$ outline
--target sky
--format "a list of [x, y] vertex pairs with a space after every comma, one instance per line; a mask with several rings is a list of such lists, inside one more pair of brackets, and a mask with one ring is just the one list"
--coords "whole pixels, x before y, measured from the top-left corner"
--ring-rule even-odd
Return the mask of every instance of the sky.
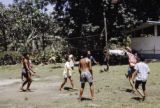
[[0, 2], [1, 2], [7, 6], [9, 4], [13, 3], [13, 0], [0, 0]]
[[[1, 1], [4, 5], [8, 6], [8, 5], [13, 3], [13, 0], [0, 0], [0, 3]], [[47, 8], [48, 9], [47, 13], [48, 13], [52, 12], [53, 8], [53, 6], [52, 5], [48, 5]]]

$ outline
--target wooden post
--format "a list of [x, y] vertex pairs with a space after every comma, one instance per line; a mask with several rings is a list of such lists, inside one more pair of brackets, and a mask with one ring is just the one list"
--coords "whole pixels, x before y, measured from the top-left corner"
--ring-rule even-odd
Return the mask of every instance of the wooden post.
[[158, 34], [157, 25], [154, 25], [154, 35], [157, 36], [158, 36]]

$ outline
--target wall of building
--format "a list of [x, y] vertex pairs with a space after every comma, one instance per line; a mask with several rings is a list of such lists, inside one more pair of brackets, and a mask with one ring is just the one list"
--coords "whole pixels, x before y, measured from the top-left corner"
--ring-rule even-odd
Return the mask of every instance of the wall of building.
[[131, 39], [132, 43], [131, 42], [132, 49], [134, 49], [138, 51], [139, 53], [143, 54], [148, 58], [153, 58], [160, 59], [160, 36], [155, 37], [155, 36], [151, 37], [141, 37], [133, 38]]

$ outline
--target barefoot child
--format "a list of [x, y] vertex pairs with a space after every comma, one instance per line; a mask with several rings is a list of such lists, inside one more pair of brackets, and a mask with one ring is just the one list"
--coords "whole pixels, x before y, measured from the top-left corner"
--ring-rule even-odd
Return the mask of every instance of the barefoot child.
[[80, 78], [81, 86], [79, 96], [79, 98], [77, 99], [81, 100], [85, 86], [85, 83], [88, 82], [90, 86], [91, 99], [94, 100], [94, 92], [93, 77], [92, 69], [91, 62], [91, 61], [88, 57], [87, 59], [86, 53], [84, 53], [84, 58], [80, 59], [79, 66], [79, 70]]
[[72, 78], [71, 79], [72, 73], [72, 69], [70, 65], [70, 60], [68, 56], [64, 59], [66, 59], [66, 64], [65, 62], [63, 74], [64, 80], [61, 85], [59, 90], [61, 91], [63, 87], [66, 83], [67, 81], [67, 77], [69, 79], [72, 86], [72, 90], [74, 87], [74, 86]]
[[[150, 72], [150, 70], [147, 64], [144, 62], [146, 60], [142, 57], [137, 59], [139, 60], [137, 61], [139, 61], [135, 66], [135, 70], [136, 70], [133, 75], [133, 78], [136, 77], [135, 88], [137, 91], [141, 96], [143, 101], [145, 100], [146, 94], [146, 84], [149, 72]], [[142, 85], [143, 94], [140, 90], [139, 87], [139, 86], [141, 83]]]
[[[21, 78], [23, 82], [22, 87], [21, 85], [21, 90], [24, 91], [25, 91], [25, 89], [23, 88], [27, 83], [27, 89], [26, 90], [30, 90], [30, 86], [32, 82], [32, 75], [36, 74], [35, 73], [31, 68], [30, 64], [29, 60], [30, 62], [29, 56], [26, 52], [23, 56], [21, 63], [22, 61], [22, 67], [23, 65], [22, 69]], [[25, 77], [25, 81], [24, 79]]]

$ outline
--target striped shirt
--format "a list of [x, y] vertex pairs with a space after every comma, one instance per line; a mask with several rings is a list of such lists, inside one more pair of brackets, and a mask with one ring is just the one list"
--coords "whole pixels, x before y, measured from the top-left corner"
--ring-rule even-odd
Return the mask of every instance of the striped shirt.
[[135, 66], [135, 65], [137, 62], [136, 57], [134, 56], [135, 55], [129, 52], [126, 52], [128, 57], [129, 66], [131, 67]]

